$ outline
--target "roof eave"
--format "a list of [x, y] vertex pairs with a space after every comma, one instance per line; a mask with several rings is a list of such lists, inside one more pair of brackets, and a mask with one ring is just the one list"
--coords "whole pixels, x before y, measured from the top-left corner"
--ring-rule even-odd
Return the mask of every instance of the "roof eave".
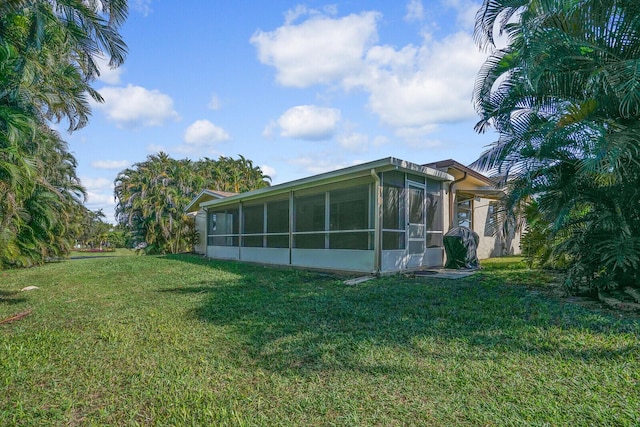
[[437, 169], [413, 163], [392, 157], [386, 158], [316, 175], [244, 193], [218, 200], [211, 200], [200, 204], [200, 207], [204, 207], [250, 200], [262, 197], [268, 194], [273, 196], [295, 190], [299, 190], [322, 185], [334, 182], [338, 182], [366, 176], [370, 175], [372, 170], [378, 172], [382, 172], [392, 170], [400, 170], [419, 174], [443, 181], [453, 181], [454, 177], [447, 173]]

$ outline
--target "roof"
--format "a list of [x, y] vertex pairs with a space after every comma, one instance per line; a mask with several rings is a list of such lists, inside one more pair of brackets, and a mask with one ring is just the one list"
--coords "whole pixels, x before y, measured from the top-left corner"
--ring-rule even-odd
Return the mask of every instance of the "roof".
[[471, 176], [478, 180], [482, 181], [491, 186], [495, 186], [497, 185], [496, 181], [471, 168], [460, 163], [452, 159], [447, 159], [436, 162], [430, 163], [425, 164], [424, 166], [430, 167], [442, 170], [452, 168]]
[[197, 211], [201, 203], [208, 201], [237, 195], [238, 193], [229, 192], [216, 190], [212, 190], [204, 189], [193, 199], [185, 209], [186, 212], [190, 212]]
[[395, 170], [403, 171], [425, 176], [442, 181], [453, 181], [454, 177], [446, 172], [426, 166], [391, 157], [381, 159], [308, 177], [252, 191], [231, 196], [223, 199], [210, 199], [200, 202], [196, 198], [187, 206], [187, 211], [193, 211], [202, 207], [261, 198], [317, 186], [339, 182], [361, 177], [369, 176], [373, 173]]

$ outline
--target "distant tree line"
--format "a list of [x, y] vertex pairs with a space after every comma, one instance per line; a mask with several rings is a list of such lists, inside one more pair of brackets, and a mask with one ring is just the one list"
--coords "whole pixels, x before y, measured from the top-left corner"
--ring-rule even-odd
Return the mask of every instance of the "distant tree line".
[[265, 187], [270, 185], [270, 178], [249, 160], [242, 156], [237, 159], [222, 156], [217, 160], [206, 158], [197, 161], [172, 159], [165, 152], [148, 156], [146, 161], [138, 163], [120, 172], [115, 179], [116, 219], [120, 226], [128, 230], [134, 243], [146, 243], [146, 253], [178, 253], [192, 250], [196, 237], [194, 218], [184, 212], [189, 203], [201, 190], [206, 189], [237, 193], [244, 192]]

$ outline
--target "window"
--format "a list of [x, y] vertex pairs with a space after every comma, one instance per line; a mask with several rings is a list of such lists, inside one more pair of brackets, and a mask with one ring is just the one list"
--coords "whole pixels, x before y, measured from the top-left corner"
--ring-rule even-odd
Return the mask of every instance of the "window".
[[274, 248], [289, 248], [289, 199], [279, 201], [269, 202], [266, 204], [267, 210], [267, 247]]
[[383, 173], [382, 181], [383, 187], [383, 208], [382, 219], [383, 225], [382, 248], [384, 250], [405, 249], [405, 229], [406, 225], [405, 202], [405, 181], [403, 173], [393, 171]]
[[304, 249], [339, 249], [372, 250], [374, 241], [372, 228], [371, 189], [370, 184], [332, 190], [311, 195], [294, 197], [295, 212], [294, 247]]
[[[325, 192], [308, 196], [296, 197], [294, 202], [295, 208], [295, 232], [294, 245], [296, 248], [313, 249], [325, 249], [325, 233], [317, 233], [318, 231], [323, 232], [325, 229], [325, 204], [326, 194]], [[305, 234], [297, 234], [299, 233], [307, 233]]]
[[372, 233], [367, 231], [370, 227], [370, 192], [368, 184], [345, 189], [335, 190], [329, 193], [330, 206], [329, 221], [329, 229], [335, 233], [329, 233], [329, 248], [334, 249], [354, 249], [367, 250], [372, 249], [373, 245]]
[[443, 226], [444, 222], [443, 218], [442, 195], [442, 186], [441, 182], [427, 179], [426, 209], [427, 221], [427, 233], [426, 240], [427, 248], [436, 247], [443, 247]]
[[456, 220], [455, 224], [458, 226], [461, 226], [473, 229], [473, 196], [470, 195], [458, 194], [456, 204]]
[[264, 204], [258, 204], [260, 205], [248, 206], [243, 206], [243, 230], [242, 245], [246, 247], [263, 247], [264, 229]]
[[239, 224], [238, 214], [240, 210], [236, 209], [231, 209], [214, 211], [209, 214], [207, 244], [210, 246], [238, 246]]

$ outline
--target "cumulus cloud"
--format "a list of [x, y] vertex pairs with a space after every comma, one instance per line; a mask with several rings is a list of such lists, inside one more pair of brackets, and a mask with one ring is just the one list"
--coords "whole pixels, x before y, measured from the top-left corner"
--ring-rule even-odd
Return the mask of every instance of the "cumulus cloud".
[[335, 132], [341, 116], [340, 111], [336, 109], [320, 107], [312, 105], [303, 105], [293, 107], [283, 113], [277, 121], [281, 136], [294, 139], [317, 140], [329, 139]]
[[387, 56], [374, 53], [368, 57], [370, 72], [360, 83], [369, 93], [369, 108], [380, 117], [383, 122], [395, 128], [414, 127], [420, 128], [445, 122], [456, 122], [474, 118], [475, 114], [471, 102], [473, 86], [477, 73], [486, 57], [476, 49], [471, 35], [460, 31], [440, 41], [434, 41], [419, 47], [412, 47], [399, 51], [387, 52]]
[[122, 169], [127, 168], [131, 163], [127, 160], [101, 160], [99, 161], [95, 161], [91, 163], [91, 166], [97, 169], [105, 169], [109, 170]]
[[184, 144], [175, 147], [175, 151], [182, 154], [192, 154], [196, 153], [201, 154], [205, 153], [210, 154], [216, 153], [215, 148], [217, 144], [231, 139], [231, 136], [222, 128], [205, 119], [194, 121], [186, 130], [183, 136]]
[[184, 140], [187, 144], [202, 145], [207, 145], [229, 140], [230, 136], [224, 129], [214, 124], [208, 120], [197, 120], [186, 129], [184, 135]]
[[282, 27], [270, 32], [258, 31], [249, 39], [258, 51], [258, 57], [261, 62], [276, 67], [278, 82], [285, 86], [306, 87], [316, 84], [329, 84], [347, 74], [360, 72], [364, 53], [377, 39], [377, 24], [380, 14], [376, 12], [365, 12], [336, 19], [323, 14], [312, 14], [306, 21], [294, 25], [293, 20], [306, 12], [306, 9], [293, 12]]
[[115, 123], [119, 128], [132, 128], [163, 125], [166, 121], [179, 119], [178, 113], [173, 109], [173, 98], [156, 90], [150, 90], [139, 86], [129, 85], [125, 87], [107, 87], [100, 90], [105, 102], [101, 104], [95, 104], [95, 108], [104, 112], [109, 120]]
[[[440, 124], [461, 122], [477, 117], [471, 102], [474, 80], [487, 55], [477, 48], [470, 32], [460, 31], [439, 39], [426, 35], [420, 44], [396, 47], [376, 44], [380, 14], [373, 11], [337, 18], [320, 13], [304, 15], [299, 9], [280, 27], [270, 32], [257, 32], [250, 41], [256, 46], [259, 60], [275, 68], [277, 81], [286, 86], [305, 87], [315, 84], [341, 87], [345, 90], [360, 89], [368, 96], [368, 108], [399, 135], [427, 134]], [[468, 19], [468, 11], [474, 3], [469, 0], [443, 0], [447, 8], [453, 8], [459, 12], [459, 19]], [[425, 16], [421, 1], [409, 1], [407, 18], [417, 19]], [[341, 142], [345, 146], [362, 145], [362, 136], [358, 140], [345, 137]], [[274, 124], [265, 129], [265, 135], [273, 134]], [[301, 16], [308, 16], [301, 23], [293, 22]], [[286, 129], [281, 118], [277, 123], [282, 129]]]
[[264, 175], [269, 176], [272, 180], [272, 182], [275, 178], [277, 174], [276, 170], [272, 167], [267, 165], [263, 165], [259, 167], [262, 171]]

